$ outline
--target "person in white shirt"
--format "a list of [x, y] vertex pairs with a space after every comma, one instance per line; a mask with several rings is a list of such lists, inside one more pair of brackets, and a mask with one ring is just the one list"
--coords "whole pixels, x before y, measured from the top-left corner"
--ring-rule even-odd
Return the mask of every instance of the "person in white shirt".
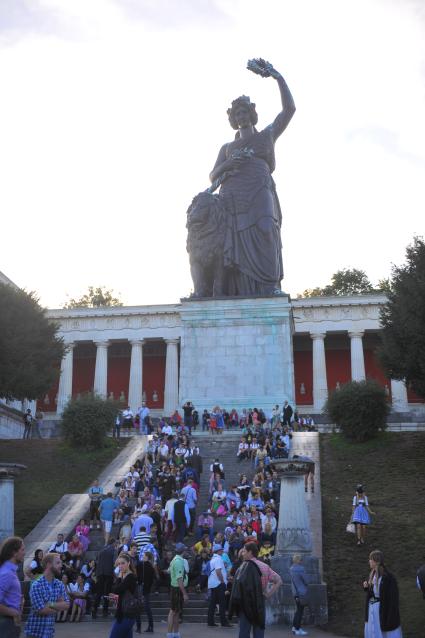
[[242, 439], [238, 446], [238, 451], [237, 453], [238, 461], [242, 461], [244, 459], [248, 458], [249, 450], [249, 445], [246, 440], [247, 439]]
[[69, 588], [72, 600], [72, 609], [70, 618], [70, 622], [80, 622], [82, 614], [85, 612], [86, 606], [86, 601], [91, 587], [87, 581], [86, 583], [83, 575], [79, 574], [75, 583], [70, 583]]
[[251, 458], [253, 460], [253, 464], [256, 454], [256, 453], [259, 447], [259, 444], [255, 436], [252, 441], [252, 442], [250, 446]]
[[208, 619], [207, 624], [212, 627], [217, 626], [214, 619], [215, 610], [217, 603], [219, 606], [220, 622], [223, 627], [227, 627], [231, 626], [226, 617], [226, 609], [225, 592], [227, 584], [227, 574], [222, 557], [223, 549], [221, 545], [217, 543], [213, 545], [213, 555], [210, 561], [210, 572], [208, 578], [208, 588], [210, 591], [210, 595], [208, 613]]
[[277, 522], [276, 517], [270, 508], [266, 508], [265, 513], [260, 513], [262, 528], [264, 530], [266, 523], [269, 522], [271, 526], [272, 532], [276, 532], [275, 531], [277, 527]]
[[125, 479], [126, 478], [138, 479], [140, 476], [139, 472], [136, 470], [134, 466], [131, 466], [129, 472], [125, 475]]
[[172, 426], [169, 424], [165, 424], [162, 428], [161, 432], [169, 436], [172, 436], [173, 434]]
[[49, 548], [48, 551], [50, 553], [56, 553], [60, 554], [64, 553], [68, 551], [68, 544], [64, 539], [64, 535], [62, 534], [58, 534], [57, 537], [57, 542], [52, 544]]
[[129, 406], [127, 406], [127, 407], [124, 411], [123, 409], [122, 418], [122, 422], [124, 433], [126, 429], [127, 430], [127, 434], [128, 436], [133, 425], [133, 413]]
[[169, 538], [173, 530], [173, 524], [172, 520], [174, 511], [174, 506], [178, 499], [177, 493], [175, 493], [166, 501], [164, 511], [166, 519], [166, 537]]
[[159, 462], [161, 462], [165, 460], [168, 460], [169, 453], [169, 449], [165, 442], [166, 441], [163, 441], [160, 446], [158, 450], [159, 458]]

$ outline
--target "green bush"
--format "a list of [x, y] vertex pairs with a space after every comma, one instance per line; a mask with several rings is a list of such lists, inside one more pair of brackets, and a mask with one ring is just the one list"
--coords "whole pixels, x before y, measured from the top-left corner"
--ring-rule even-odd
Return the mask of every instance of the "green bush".
[[342, 386], [330, 394], [324, 409], [335, 424], [339, 427], [346, 438], [356, 442], [362, 442], [372, 438], [379, 432], [386, 429], [389, 408], [385, 391], [377, 382], [369, 380], [359, 382], [353, 381]]
[[62, 429], [64, 438], [73, 446], [85, 448], [104, 447], [107, 434], [112, 426], [119, 407], [115, 402], [109, 400], [105, 400], [98, 396], [91, 394], [87, 394], [77, 399], [73, 399], [69, 402], [64, 411], [62, 417]]

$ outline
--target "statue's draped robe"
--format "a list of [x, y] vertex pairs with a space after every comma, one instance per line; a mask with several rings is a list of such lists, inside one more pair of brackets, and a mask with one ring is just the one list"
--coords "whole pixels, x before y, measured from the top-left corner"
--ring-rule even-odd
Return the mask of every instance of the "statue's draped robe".
[[280, 233], [282, 217], [274, 182], [271, 175], [275, 167], [274, 142], [273, 129], [271, 125], [260, 132], [256, 132], [247, 140], [237, 139], [225, 146], [226, 160], [237, 149], [247, 148], [253, 151], [252, 157], [244, 161], [236, 174], [227, 178], [221, 186], [220, 195], [226, 208], [226, 233], [224, 249], [224, 262], [228, 275], [228, 295], [268, 295], [280, 288], [280, 283], [283, 277], [282, 246]]

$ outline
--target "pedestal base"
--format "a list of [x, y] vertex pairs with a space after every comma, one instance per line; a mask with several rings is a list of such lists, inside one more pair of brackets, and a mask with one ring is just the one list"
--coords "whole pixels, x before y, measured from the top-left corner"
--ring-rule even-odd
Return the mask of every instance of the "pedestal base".
[[187, 400], [192, 401], [198, 411], [218, 405], [230, 409], [257, 407], [270, 411], [277, 402], [281, 406], [285, 400], [294, 405], [294, 374], [292, 341], [293, 323], [291, 306], [288, 297], [284, 295], [275, 297], [210, 299], [182, 301], [181, 316], [183, 329], [181, 347], [180, 378], [180, 406]]

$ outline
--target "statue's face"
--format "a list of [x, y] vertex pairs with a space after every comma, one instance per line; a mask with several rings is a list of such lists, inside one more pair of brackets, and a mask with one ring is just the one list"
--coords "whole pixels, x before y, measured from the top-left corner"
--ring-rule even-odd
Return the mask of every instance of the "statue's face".
[[243, 128], [247, 128], [251, 126], [251, 120], [249, 110], [243, 106], [239, 106], [235, 112], [235, 120], [239, 129]]

